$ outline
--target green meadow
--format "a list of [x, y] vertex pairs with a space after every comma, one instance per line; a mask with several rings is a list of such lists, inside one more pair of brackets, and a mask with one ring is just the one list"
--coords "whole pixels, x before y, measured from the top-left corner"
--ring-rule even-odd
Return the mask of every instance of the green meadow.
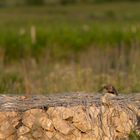
[[5, 8], [0, 8], [0, 89], [0, 93], [12, 93], [16, 94], [20, 93], [35, 94], [44, 94], [66, 92], [75, 92], [79, 91], [86, 92], [95, 92], [104, 84], [110, 83], [116, 86], [121, 93], [126, 93], [139, 92], [140, 90], [140, 42], [140, 14], [139, 12], [140, 2], [120, 2], [116, 3], [84, 4], [67, 5], [63, 6], [64, 5], [28, 6], [24, 6]]

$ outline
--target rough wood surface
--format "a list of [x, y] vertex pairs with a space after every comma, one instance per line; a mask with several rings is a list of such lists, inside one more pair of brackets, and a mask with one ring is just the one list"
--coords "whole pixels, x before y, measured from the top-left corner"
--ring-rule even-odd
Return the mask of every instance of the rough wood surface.
[[[29, 109], [36, 108], [45, 108], [59, 106], [65, 106], [65, 107], [81, 105], [89, 106], [93, 104], [97, 105], [97, 106], [101, 104], [100, 100], [101, 94], [95, 95], [97, 94], [91, 93], [71, 93], [67, 94], [53, 94], [44, 96], [42, 95], [23, 96], [11, 95], [0, 95], [0, 111], [25, 111]], [[131, 103], [135, 104], [139, 109], [140, 107], [140, 94], [138, 93], [139, 94], [122, 95], [112, 98], [112, 100], [117, 101], [121, 106], [121, 103]]]
[[132, 130], [135, 130], [139, 135], [140, 131], [140, 94], [126, 95], [113, 97], [109, 95], [109, 96], [96, 95], [91, 93], [87, 94], [83, 93], [71, 93], [67, 94], [59, 94], [44, 96], [41, 95], [31, 96], [1, 95], [0, 98], [0, 140], [37, 140], [35, 139], [44, 140], [117, 140], [121, 139], [128, 140], [128, 136]]

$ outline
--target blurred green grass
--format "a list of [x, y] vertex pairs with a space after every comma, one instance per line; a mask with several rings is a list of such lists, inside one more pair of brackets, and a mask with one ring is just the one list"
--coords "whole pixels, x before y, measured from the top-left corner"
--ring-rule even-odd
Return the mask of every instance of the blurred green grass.
[[[127, 44], [129, 48], [133, 42], [138, 41], [139, 43], [140, 29], [139, 23], [140, 19], [139, 10], [140, 3], [119, 3], [115, 4], [111, 3], [112, 4], [105, 4], [97, 5], [99, 4], [89, 5], [81, 5], [77, 6], [73, 5], [67, 6], [57, 6], [31, 7], [27, 7], [0, 9], [0, 20], [1, 18], [0, 29], [1, 32], [0, 37], [0, 46], [4, 51], [4, 58], [6, 61], [15, 60], [22, 58], [29, 57], [34, 57], [39, 60], [40, 56], [49, 55], [42, 52], [49, 51], [53, 54], [51, 59], [57, 59], [70, 57], [72, 52], [76, 55], [80, 52], [87, 49], [90, 46], [94, 44], [98, 47], [103, 46], [102, 48], [109, 44], [113, 47], [114, 46], [120, 46], [121, 43]], [[35, 43], [32, 43], [32, 27], [36, 28], [35, 29]]]
[[125, 2], [121, 3], [110, 3], [87, 5], [70, 5], [64, 6], [58, 5], [38, 7], [27, 7], [5, 8], [0, 9], [0, 71], [1, 69], [0, 78], [0, 93], [40, 93], [63, 92], [81, 91], [92, 92], [97, 91], [102, 84], [111, 83], [117, 86], [121, 93], [140, 92], [140, 76], [139, 72], [140, 64], [139, 60], [140, 58], [140, 24], [139, 26], [140, 18], [139, 9], [140, 3], [136, 2], [134, 3]]
[[140, 135], [139, 135], [134, 131], [132, 131], [129, 135], [129, 140], [139, 140], [140, 139]]

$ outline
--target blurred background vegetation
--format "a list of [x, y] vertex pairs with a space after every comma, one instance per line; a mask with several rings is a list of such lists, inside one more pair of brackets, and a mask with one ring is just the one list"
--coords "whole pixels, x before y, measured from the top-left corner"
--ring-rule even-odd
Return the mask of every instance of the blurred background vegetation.
[[82, 4], [80, 3], [88, 4], [86, 3], [90, 4], [99, 3], [114, 2], [136, 2], [140, 1], [140, 0], [4, 0], [6, 1], [0, 0], [1, 5], [4, 6], [13, 6], [22, 5], [20, 6], [27, 5], [42, 5], [57, 4], [63, 5], [68, 4]]
[[66, 92], [75, 92], [79, 91], [88, 92], [95, 92], [104, 84], [112, 84], [116, 86], [121, 93], [134, 93], [140, 91], [140, 14], [139, 10], [140, 4], [140, 0], [71, 0], [0, 0], [0, 93], [12, 93], [16, 94], [20, 93], [33, 94], [42, 94]]

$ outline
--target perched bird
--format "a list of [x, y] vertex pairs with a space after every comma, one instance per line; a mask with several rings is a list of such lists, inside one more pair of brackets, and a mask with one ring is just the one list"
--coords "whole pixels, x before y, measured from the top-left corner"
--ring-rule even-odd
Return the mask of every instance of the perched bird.
[[106, 85], [104, 86], [98, 91], [101, 92], [105, 90], [105, 94], [108, 93], [108, 94], [112, 94], [118, 96], [118, 91], [113, 87], [115, 86], [110, 85]]
[[102, 105], [103, 103], [105, 106], [105, 104], [109, 106], [110, 104], [109, 98], [112, 97], [118, 96], [118, 93], [116, 89], [111, 85], [105, 85], [107, 86], [103, 86], [99, 91], [100, 92], [104, 91], [104, 94], [101, 98]]

